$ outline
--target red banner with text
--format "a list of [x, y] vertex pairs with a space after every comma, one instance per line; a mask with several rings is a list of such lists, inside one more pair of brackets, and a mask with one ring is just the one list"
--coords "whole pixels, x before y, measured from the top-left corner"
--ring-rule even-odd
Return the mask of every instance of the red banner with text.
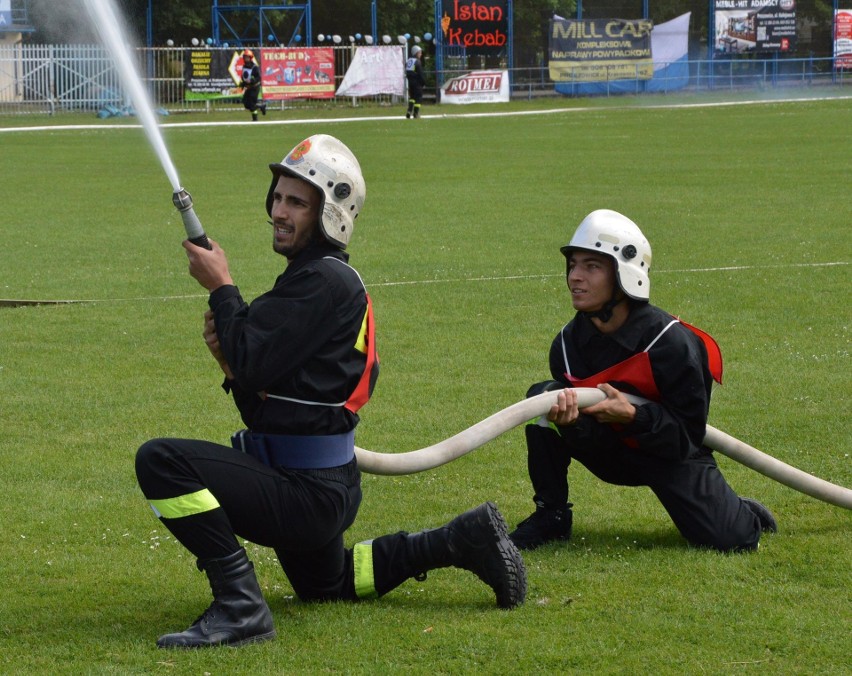
[[835, 69], [852, 69], [852, 9], [838, 9], [835, 13], [834, 51], [835, 57]]
[[317, 48], [263, 48], [261, 56], [262, 60], [261, 79], [263, 99], [268, 101], [301, 98], [321, 99], [334, 97], [335, 91], [334, 50], [330, 46]]

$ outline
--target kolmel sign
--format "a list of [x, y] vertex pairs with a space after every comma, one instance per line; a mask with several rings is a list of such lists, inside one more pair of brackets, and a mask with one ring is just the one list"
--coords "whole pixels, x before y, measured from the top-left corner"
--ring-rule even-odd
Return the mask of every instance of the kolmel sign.
[[452, 80], [448, 83], [447, 92], [454, 94], [459, 94], [471, 92], [491, 92], [489, 93], [499, 92], [502, 76], [502, 71], [492, 73], [488, 72], [482, 72], [472, 73]]
[[509, 102], [509, 84], [508, 71], [502, 70], [489, 70], [487, 71], [474, 71], [449, 80], [442, 86], [441, 97], [441, 103], [461, 104], [491, 102]]

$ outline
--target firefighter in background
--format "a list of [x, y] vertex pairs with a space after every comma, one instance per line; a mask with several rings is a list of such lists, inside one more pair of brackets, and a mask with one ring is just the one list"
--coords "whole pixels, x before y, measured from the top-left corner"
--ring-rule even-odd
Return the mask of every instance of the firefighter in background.
[[405, 67], [405, 72], [408, 88], [408, 106], [406, 114], [407, 119], [419, 117], [423, 93], [423, 89], [425, 82], [422, 63], [423, 53], [421, 46], [415, 45], [411, 50], [411, 56], [407, 59]]
[[379, 370], [371, 301], [359, 274], [349, 264], [346, 250], [367, 191], [358, 161], [348, 148], [335, 137], [319, 134], [302, 141], [279, 163], [269, 165], [272, 173], [266, 201], [274, 251], [288, 260], [272, 289], [247, 304], [231, 278], [225, 253], [214, 241], [209, 251], [184, 241], [192, 276], [210, 292], [203, 337], [224, 375], [223, 389], [230, 393], [247, 429], [234, 435], [231, 447], [204, 440], [165, 438], [148, 441], [137, 451], [136, 470], [140, 487], [164, 525], [195, 558], [209, 580], [214, 602], [187, 630], [159, 637], [158, 647], [175, 648], [247, 644], [269, 639], [276, 635], [272, 617], [241, 538], [273, 549], [298, 598], [307, 601], [341, 600], [354, 601], [382, 596], [412, 577], [422, 580], [428, 570], [452, 566], [470, 571], [492, 588], [499, 607], [510, 608], [523, 603], [527, 577], [521, 555], [508, 538], [505, 522], [494, 504], [487, 502], [454, 518], [445, 526], [417, 533], [397, 532], [344, 547], [344, 533], [354, 522], [362, 499], [361, 478], [353, 450], [359, 408], [369, 399]]
[[[762, 531], [775, 532], [778, 524], [768, 509], [756, 500], [739, 497], [727, 483], [714, 460], [711, 449], [703, 445], [713, 380], [721, 382], [722, 356], [713, 338], [649, 303], [652, 248], [635, 223], [618, 212], [604, 209], [591, 212], [581, 223], [568, 244], [560, 249], [566, 260], [566, 279], [576, 315], [552, 341], [549, 358], [552, 380], [532, 386], [527, 396], [560, 389], [556, 404], [539, 422], [526, 427], [528, 466], [537, 510], [509, 535], [518, 548], [527, 550], [571, 538], [573, 518], [567, 480], [569, 464], [576, 459], [602, 481], [616, 485], [648, 487], [653, 491], [684, 538], [692, 545], [724, 551], [756, 550]], [[607, 399], [579, 412], [575, 387], [599, 387]], [[621, 392], [638, 395], [649, 400], [642, 405], [632, 405]]]
[[254, 60], [254, 55], [251, 50], [247, 49], [242, 53], [243, 61], [240, 86], [244, 89], [242, 100], [243, 105], [251, 114], [253, 122], [258, 120], [258, 110], [264, 115], [266, 115], [266, 103], [262, 102], [258, 103], [259, 96], [261, 92], [261, 75], [260, 68]]

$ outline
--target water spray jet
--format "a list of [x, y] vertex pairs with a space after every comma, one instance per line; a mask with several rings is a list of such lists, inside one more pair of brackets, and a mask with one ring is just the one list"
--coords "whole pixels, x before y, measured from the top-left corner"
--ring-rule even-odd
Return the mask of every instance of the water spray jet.
[[148, 96], [126, 46], [129, 42], [125, 34], [121, 20], [113, 5], [111, 0], [84, 0], [85, 7], [102, 42], [114, 59], [120, 79], [130, 98], [137, 115], [141, 122], [151, 145], [159, 159], [173, 189], [172, 201], [180, 213], [188, 239], [197, 246], [210, 249], [211, 247], [199, 219], [195, 213], [191, 196], [180, 184], [178, 174], [165, 145]]

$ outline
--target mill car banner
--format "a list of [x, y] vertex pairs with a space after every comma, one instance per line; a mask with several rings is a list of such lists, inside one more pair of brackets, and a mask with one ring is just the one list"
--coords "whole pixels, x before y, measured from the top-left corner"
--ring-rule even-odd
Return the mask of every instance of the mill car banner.
[[263, 98], [267, 100], [279, 100], [297, 98], [322, 99], [334, 97], [335, 89], [334, 49], [330, 47], [314, 48], [266, 48], [262, 50], [261, 78]]
[[438, 0], [437, 12], [441, 15], [440, 22], [444, 46], [465, 48], [468, 54], [497, 54], [507, 49], [509, 29], [509, 6], [513, 0], [478, 0], [474, 3], [463, 0]]
[[648, 19], [629, 20], [617, 19], [573, 20], [563, 19], [554, 19], [550, 22], [549, 45], [549, 69], [550, 79], [555, 82], [604, 82], [623, 79], [646, 80], [653, 76], [653, 65], [651, 49], [651, 37], [653, 22]]
[[488, 71], [475, 71], [450, 79], [442, 85], [440, 102], [450, 104], [462, 104], [492, 102], [506, 102], [510, 101], [509, 80], [508, 70], [490, 70]]
[[713, 0], [715, 29], [715, 52], [725, 54], [737, 54], [749, 52], [789, 52], [795, 50], [796, 40], [796, 0]]

